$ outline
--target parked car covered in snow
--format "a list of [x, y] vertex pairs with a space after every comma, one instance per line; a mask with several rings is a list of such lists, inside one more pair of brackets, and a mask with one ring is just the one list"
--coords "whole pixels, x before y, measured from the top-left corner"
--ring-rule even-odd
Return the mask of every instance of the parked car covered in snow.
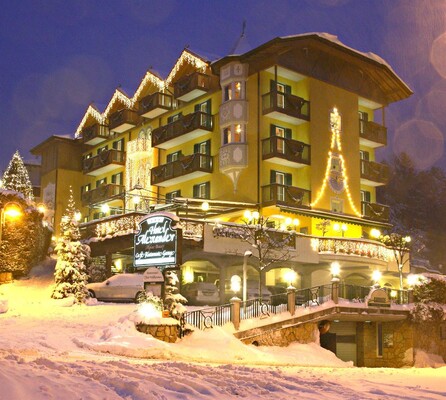
[[183, 295], [188, 301], [188, 305], [214, 305], [220, 302], [218, 287], [214, 284], [209, 282], [193, 282], [184, 285], [181, 291]]
[[137, 303], [142, 302], [145, 298], [144, 282], [142, 274], [131, 274], [125, 273], [121, 274], [115, 275], [102, 282], [96, 283], [91, 283], [87, 284], [87, 288], [91, 297], [99, 300], [108, 301], [124, 302], [125, 301], [133, 301]]

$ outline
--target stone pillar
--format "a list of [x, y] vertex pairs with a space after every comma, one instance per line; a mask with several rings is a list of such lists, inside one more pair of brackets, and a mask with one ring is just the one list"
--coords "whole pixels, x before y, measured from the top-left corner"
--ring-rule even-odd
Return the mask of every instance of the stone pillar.
[[231, 321], [233, 324], [235, 329], [238, 330], [240, 326], [240, 311], [241, 299], [237, 298], [238, 297], [234, 297], [230, 299], [231, 309]]
[[338, 304], [339, 300], [339, 281], [337, 278], [333, 278], [332, 281], [332, 299], [335, 304]]
[[287, 304], [287, 308], [290, 313], [291, 317], [292, 316], [295, 314], [296, 298], [296, 290], [295, 288], [290, 286], [290, 287], [287, 288], [287, 300], [288, 300]]

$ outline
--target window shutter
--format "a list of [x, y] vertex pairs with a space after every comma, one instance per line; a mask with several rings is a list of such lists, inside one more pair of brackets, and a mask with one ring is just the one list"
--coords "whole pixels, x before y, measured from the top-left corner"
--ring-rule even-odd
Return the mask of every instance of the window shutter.
[[292, 174], [288, 173], [286, 174], [285, 175], [285, 185], [290, 186], [292, 186]]
[[208, 199], [210, 198], [210, 182], [206, 182], [205, 189], [205, 198]]
[[194, 153], [199, 153], [200, 151], [200, 144], [196, 143], [198, 144], [194, 144]]
[[206, 149], [205, 155], [206, 153], [206, 155], [210, 155], [211, 151], [209, 150], [211, 150], [210, 139], [209, 139], [204, 143], [206, 143], [205, 147]]
[[272, 124], [270, 126], [270, 137], [272, 137], [276, 136], [276, 125]]
[[193, 188], [193, 197], [196, 198], [198, 197], [199, 186], [198, 185], [194, 185]]
[[270, 182], [271, 184], [276, 183], [276, 171], [272, 170], [270, 172]]
[[277, 82], [273, 80], [270, 80], [270, 91], [276, 91], [277, 89]]
[[287, 139], [291, 139], [292, 137], [292, 130], [290, 128], [286, 128], [285, 131], [285, 138]]
[[287, 85], [285, 85], [285, 93], [287, 94], [291, 94], [291, 86]]

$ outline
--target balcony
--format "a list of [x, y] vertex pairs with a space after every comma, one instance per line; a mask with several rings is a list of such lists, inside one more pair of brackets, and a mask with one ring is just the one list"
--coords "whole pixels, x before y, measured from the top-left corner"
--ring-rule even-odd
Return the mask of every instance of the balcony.
[[126, 131], [138, 125], [141, 119], [137, 112], [133, 110], [127, 109], [123, 109], [110, 115], [109, 120], [109, 129], [114, 132], [121, 133]]
[[109, 149], [111, 150], [106, 150], [95, 156], [83, 160], [83, 173], [89, 175], [93, 176], [97, 176], [108, 172], [115, 169], [120, 166], [125, 166], [125, 152], [113, 149]]
[[168, 149], [190, 141], [213, 131], [213, 116], [199, 111], [193, 113], [183, 116], [176, 120], [168, 124], [155, 129], [152, 132], [152, 147], [156, 147], [164, 149]]
[[196, 72], [189, 75], [182, 77], [181, 79], [174, 83], [174, 95], [176, 99], [183, 101], [188, 102], [206, 93], [211, 89], [212, 77], [202, 73]]
[[151, 181], [152, 185], [165, 186], [169, 186], [189, 180], [204, 176], [212, 172], [213, 164], [212, 156], [204, 154], [196, 153], [175, 161], [155, 167], [151, 171]]
[[262, 159], [283, 165], [298, 168], [310, 165], [310, 145], [298, 141], [277, 136], [273, 136], [262, 140]]
[[156, 92], [140, 100], [139, 105], [138, 114], [145, 118], [151, 119], [155, 118], [172, 109], [173, 103], [172, 96], [162, 93]]
[[99, 187], [82, 193], [82, 205], [84, 206], [110, 200], [110, 199], [118, 197], [125, 192], [125, 187], [121, 185], [111, 184], [107, 184]]
[[97, 124], [89, 127], [82, 130], [82, 138], [84, 144], [92, 145], [96, 145], [110, 138], [110, 132], [108, 126]]
[[280, 120], [287, 123], [298, 125], [310, 120], [310, 102], [300, 97], [293, 95], [275, 91], [273, 91], [262, 95], [263, 115], [272, 118]]
[[389, 223], [390, 209], [388, 206], [376, 203], [372, 203], [363, 201], [361, 203], [362, 216], [364, 218], [379, 222]]
[[381, 186], [387, 184], [389, 179], [389, 168], [387, 165], [371, 161], [365, 160], [360, 160], [361, 180], [361, 184], [371, 186]]
[[280, 205], [289, 207], [300, 208], [310, 208], [311, 198], [311, 192], [307, 190], [301, 188], [274, 183], [266, 186], [262, 186], [262, 198], [263, 206]]
[[360, 144], [369, 147], [375, 148], [385, 146], [387, 145], [387, 128], [381, 125], [374, 122], [360, 119], [359, 122], [359, 126]]

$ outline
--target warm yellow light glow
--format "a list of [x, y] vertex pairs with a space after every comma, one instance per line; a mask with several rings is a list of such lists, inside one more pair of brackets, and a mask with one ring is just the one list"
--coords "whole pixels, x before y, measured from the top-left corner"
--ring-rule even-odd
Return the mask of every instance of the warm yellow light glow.
[[260, 217], [260, 215], [258, 211], [254, 211], [252, 214], [252, 218], [258, 220]]
[[240, 291], [241, 287], [241, 280], [240, 276], [236, 275], [233, 275], [231, 278], [231, 290], [235, 293]]
[[138, 314], [139, 313], [146, 318], [161, 318], [162, 314], [161, 310], [157, 309], [154, 304], [150, 303], [143, 303], [139, 306], [138, 310]]
[[101, 207], [101, 211], [106, 214], [110, 211], [110, 208], [108, 204], [103, 204]]
[[403, 239], [406, 243], [410, 243], [411, 241], [411, 237], [409, 236], [404, 237]]
[[210, 208], [210, 206], [208, 202], [206, 201], [202, 203], [201, 206], [202, 211], [207, 212]]
[[379, 229], [373, 228], [370, 232], [370, 236], [377, 239], [378, 238], [381, 236], [381, 233]]
[[392, 298], [396, 298], [398, 293], [396, 290], [391, 290], [390, 295]]
[[139, 204], [141, 200], [140, 196], [136, 195], [134, 196], [133, 196], [132, 200], [135, 205]]
[[341, 267], [339, 263], [340, 262], [332, 262], [330, 268], [331, 274], [334, 276], [339, 276], [339, 275], [341, 271]]
[[44, 214], [46, 210], [46, 208], [44, 204], [39, 204], [37, 205], [37, 209], [40, 213]]
[[375, 270], [374, 272], [373, 270], [372, 276], [372, 280], [376, 283], [377, 283], [381, 280], [382, 276], [382, 274], [379, 270]]
[[194, 272], [190, 269], [186, 269], [183, 274], [183, 279], [184, 283], [190, 283], [194, 281]]
[[116, 261], [115, 259], [115, 267], [118, 272], [122, 271], [122, 261], [121, 259], [117, 259]]
[[249, 220], [252, 218], [252, 214], [250, 210], [245, 210], [243, 216], [244, 214], [244, 219]]
[[14, 220], [19, 218], [22, 216], [22, 212], [20, 206], [16, 204], [7, 204], [4, 209], [4, 215], [9, 219]]
[[76, 221], [80, 221], [82, 217], [82, 214], [79, 212], [75, 212], [74, 216]]
[[339, 232], [341, 228], [339, 223], [335, 223], [333, 226], [334, 231]]
[[285, 281], [290, 285], [293, 283], [295, 283], [297, 277], [297, 273], [293, 270], [291, 269], [289, 269], [285, 271], [284, 276]]
[[52, 241], [56, 241], [57, 239], [57, 237], [53, 235], [51, 238]]

